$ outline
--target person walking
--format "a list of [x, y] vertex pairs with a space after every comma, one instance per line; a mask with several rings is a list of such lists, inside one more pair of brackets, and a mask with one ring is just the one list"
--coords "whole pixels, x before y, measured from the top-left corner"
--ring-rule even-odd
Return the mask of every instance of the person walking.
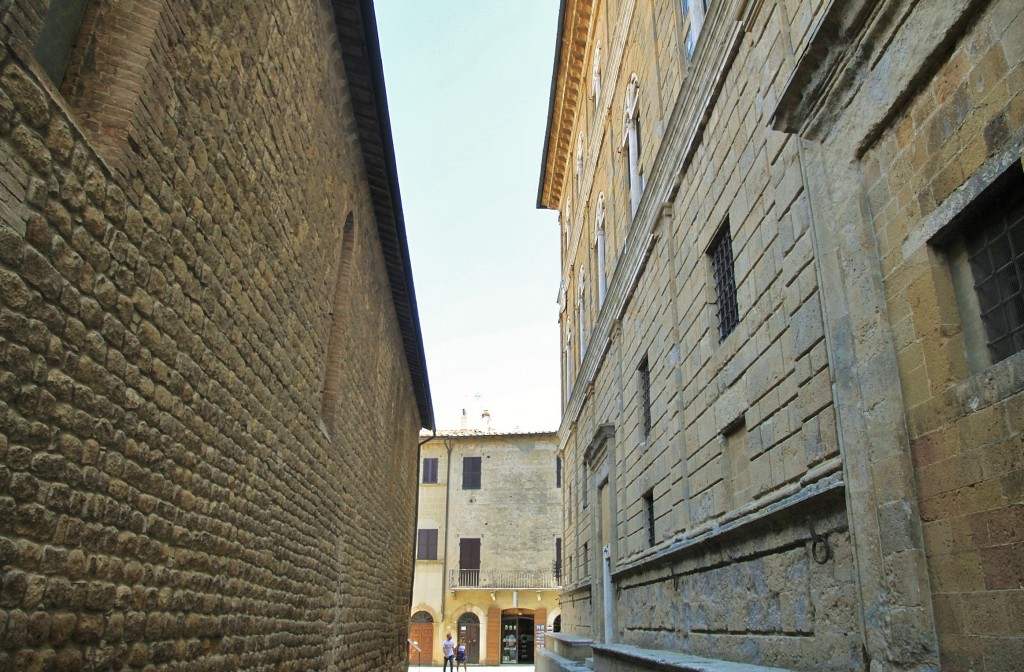
[[466, 646], [461, 640], [456, 650], [456, 670], [461, 665], [464, 672], [468, 672]]
[[443, 667], [443, 672], [444, 672], [450, 668], [452, 672], [456, 672], [455, 663], [455, 656], [454, 654], [455, 644], [452, 639], [452, 634], [448, 632], [446, 640], [442, 644], [442, 648], [444, 660]]

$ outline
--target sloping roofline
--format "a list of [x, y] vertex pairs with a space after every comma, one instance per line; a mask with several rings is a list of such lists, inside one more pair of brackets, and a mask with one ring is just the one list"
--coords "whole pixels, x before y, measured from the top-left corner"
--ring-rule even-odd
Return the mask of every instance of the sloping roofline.
[[331, 0], [336, 28], [356, 123], [380, 241], [385, 259], [393, 303], [402, 336], [406, 361], [413, 385], [422, 428], [434, 429], [434, 416], [405, 228], [375, 15], [372, 0]]

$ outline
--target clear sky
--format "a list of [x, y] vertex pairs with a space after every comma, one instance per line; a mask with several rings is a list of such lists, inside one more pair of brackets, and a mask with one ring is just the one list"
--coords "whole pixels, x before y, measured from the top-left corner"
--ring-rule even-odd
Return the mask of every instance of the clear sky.
[[487, 408], [497, 430], [557, 430], [560, 414], [560, 376], [557, 292], [559, 281], [559, 229], [555, 212], [535, 209], [555, 42], [558, 4], [556, 0], [375, 0], [375, 4], [399, 178], [437, 428], [458, 429], [462, 407], [474, 415]]

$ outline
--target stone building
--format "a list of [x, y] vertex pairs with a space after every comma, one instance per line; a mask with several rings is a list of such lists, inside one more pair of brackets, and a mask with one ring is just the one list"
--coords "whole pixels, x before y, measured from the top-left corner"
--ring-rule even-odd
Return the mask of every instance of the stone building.
[[1017, 0], [713, 0], [562, 0], [537, 207], [559, 210], [562, 230], [561, 334], [564, 404], [559, 440], [565, 467], [563, 636], [552, 639], [538, 669], [570, 668], [572, 659], [592, 655], [597, 670], [668, 669], [691, 656], [800, 670], [1010, 670], [1024, 657], [1024, 245], [1024, 5]]
[[0, 670], [404, 670], [415, 531], [416, 435], [433, 421], [396, 173], [372, 4], [367, 0], [236, 2], [141, 0], [0, 1], [0, 646]]
[[500, 664], [534, 663], [536, 647], [543, 646], [545, 634], [554, 627], [559, 616], [561, 533], [561, 466], [557, 456], [557, 438], [554, 432], [504, 432], [469, 429], [440, 431], [421, 446], [417, 551], [410, 629], [410, 664], [442, 664], [441, 644], [447, 633], [466, 644], [469, 663]]

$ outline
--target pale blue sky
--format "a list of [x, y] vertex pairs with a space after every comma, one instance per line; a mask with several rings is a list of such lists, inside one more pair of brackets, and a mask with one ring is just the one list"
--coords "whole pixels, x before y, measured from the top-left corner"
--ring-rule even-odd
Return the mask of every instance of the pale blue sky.
[[559, 230], [556, 213], [535, 208], [556, 31], [558, 0], [375, 0], [376, 12], [402, 198], [436, 420], [439, 429], [457, 428], [462, 407], [476, 414], [487, 407], [498, 430], [556, 429], [559, 421], [559, 340], [556, 303], [559, 278]]

